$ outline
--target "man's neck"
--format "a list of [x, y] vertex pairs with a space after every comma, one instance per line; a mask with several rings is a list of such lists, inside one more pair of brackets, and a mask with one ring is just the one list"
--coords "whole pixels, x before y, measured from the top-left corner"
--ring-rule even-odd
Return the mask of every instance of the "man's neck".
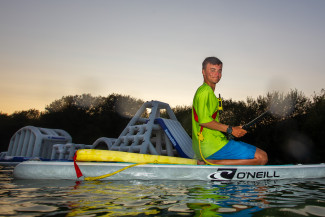
[[204, 81], [205, 83], [211, 87], [214, 92], [215, 90], [215, 88], [216, 84], [211, 83]]

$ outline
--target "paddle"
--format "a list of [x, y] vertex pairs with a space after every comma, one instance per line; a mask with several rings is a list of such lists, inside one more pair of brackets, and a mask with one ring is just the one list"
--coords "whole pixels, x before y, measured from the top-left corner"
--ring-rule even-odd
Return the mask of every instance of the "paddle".
[[247, 130], [252, 126], [257, 123], [261, 121], [262, 120], [266, 117], [266, 115], [270, 114], [270, 110], [268, 110], [266, 111], [254, 119], [248, 123], [244, 124], [242, 127], [242, 129]]
[[[271, 113], [270, 110], [268, 110], [266, 111], [254, 119], [247, 123], [242, 126], [242, 130], [243, 129], [247, 131], [250, 127], [259, 122], [265, 118], [265, 116]], [[228, 134], [227, 136], [229, 141], [230, 140], [234, 139], [234, 136], [232, 134]]]

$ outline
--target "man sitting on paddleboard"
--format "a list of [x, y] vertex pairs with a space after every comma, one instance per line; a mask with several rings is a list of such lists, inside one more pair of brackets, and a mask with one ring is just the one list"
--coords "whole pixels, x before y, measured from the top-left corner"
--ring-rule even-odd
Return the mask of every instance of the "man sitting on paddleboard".
[[219, 114], [218, 110], [219, 106], [219, 102], [214, 93], [216, 85], [220, 80], [222, 75], [222, 68], [223, 64], [217, 57], [207, 57], [202, 64], [202, 71], [204, 82], [197, 90], [193, 99], [192, 116], [192, 133], [193, 149], [198, 160], [198, 164], [205, 164], [238, 165], [264, 165], [267, 163], [268, 159], [266, 152], [254, 146], [240, 141], [228, 140], [227, 138], [222, 132], [230, 134], [236, 137], [242, 137], [248, 132], [240, 126], [233, 127], [219, 122]]

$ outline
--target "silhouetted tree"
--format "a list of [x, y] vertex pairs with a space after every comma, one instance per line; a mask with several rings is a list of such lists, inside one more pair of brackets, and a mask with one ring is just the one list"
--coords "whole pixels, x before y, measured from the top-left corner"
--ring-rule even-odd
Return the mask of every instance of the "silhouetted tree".
[[0, 117], [0, 151], [6, 151], [8, 147], [11, 138], [16, 131], [25, 126], [30, 125], [38, 125], [41, 114], [38, 110], [32, 109], [25, 111], [15, 112], [11, 115], [3, 114], [1, 112]]
[[192, 136], [192, 121], [191, 117], [192, 113], [192, 107], [190, 106], [176, 106], [176, 107], [172, 109], [175, 114], [176, 117], [183, 127], [187, 133], [191, 136]]

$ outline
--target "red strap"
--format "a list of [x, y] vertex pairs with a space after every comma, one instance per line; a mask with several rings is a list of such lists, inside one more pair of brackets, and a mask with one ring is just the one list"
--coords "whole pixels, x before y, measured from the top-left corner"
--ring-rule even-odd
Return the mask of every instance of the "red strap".
[[217, 110], [212, 116], [213, 119], [216, 119], [217, 115], [219, 110]]
[[76, 174], [78, 178], [82, 176], [83, 176], [83, 175], [79, 167], [76, 162], [77, 155], [77, 151], [76, 151], [73, 159], [74, 163], [74, 167], [76, 172]]
[[198, 116], [194, 107], [193, 105], [193, 109], [194, 117], [195, 121], [198, 122]]
[[[199, 122], [198, 117], [198, 116], [194, 107], [193, 105], [193, 110], [194, 118], [196, 122]], [[212, 114], [212, 118], [215, 119], [216, 119], [217, 115], [219, 110], [216, 111], [216, 112]], [[200, 132], [202, 132], [204, 127], [202, 126], [201, 125]]]

